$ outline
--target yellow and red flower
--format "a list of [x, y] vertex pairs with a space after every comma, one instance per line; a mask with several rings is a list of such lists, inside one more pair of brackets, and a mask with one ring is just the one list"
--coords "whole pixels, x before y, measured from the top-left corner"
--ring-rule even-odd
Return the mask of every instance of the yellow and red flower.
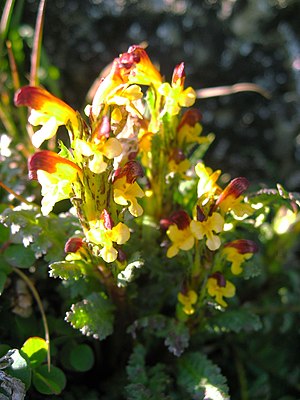
[[178, 254], [179, 250], [187, 251], [193, 248], [195, 241], [195, 239], [191, 231], [190, 226], [190, 218], [186, 212], [182, 210], [176, 212], [170, 217], [168, 221], [165, 221], [165, 226], [168, 226], [167, 234], [172, 243], [168, 249], [166, 254], [168, 258], [172, 258]]
[[130, 236], [130, 232], [128, 227], [124, 223], [120, 222], [115, 226], [107, 210], [103, 210], [103, 211], [99, 220], [90, 223], [90, 229], [86, 233], [86, 237], [88, 241], [94, 244], [102, 246], [101, 247], [99, 254], [105, 262], [110, 263], [116, 260], [118, 256], [118, 250], [114, 247], [114, 243], [121, 245], [125, 243], [129, 240]]
[[132, 215], [136, 217], [140, 216], [143, 212], [143, 208], [138, 204], [137, 199], [145, 196], [144, 192], [141, 188], [136, 181], [138, 177], [143, 176], [143, 172], [141, 166], [135, 161], [128, 161], [124, 166], [118, 169], [115, 173], [114, 180], [113, 184], [114, 194], [113, 193], [115, 203], [120, 204], [118, 205], [128, 206], [128, 210]]
[[[197, 220], [192, 220], [190, 224], [190, 228], [192, 233], [197, 240], [202, 240], [200, 239], [206, 238], [206, 245], [211, 251], [215, 251], [219, 248], [221, 244], [221, 240], [217, 234], [218, 233], [222, 232], [224, 224], [224, 218], [219, 213], [215, 212], [211, 215], [207, 217], [200, 211], [200, 207], [198, 205], [197, 208]], [[200, 215], [202, 217], [198, 217]]]
[[234, 275], [237, 275], [243, 272], [241, 266], [243, 262], [249, 259], [258, 251], [258, 247], [256, 243], [250, 240], [244, 239], [239, 239], [225, 244], [222, 253], [231, 264], [231, 270]]
[[183, 107], [189, 107], [193, 105], [196, 99], [196, 94], [192, 87], [188, 87], [187, 89], [184, 89], [185, 75], [184, 67], [184, 63], [182, 62], [175, 67], [173, 74], [171, 85], [166, 82], [162, 83], [158, 89], [158, 91], [164, 98], [165, 103], [161, 115], [167, 113], [173, 116], [178, 114], [182, 106]]
[[251, 215], [253, 211], [251, 205], [244, 202], [244, 196], [241, 195], [247, 190], [249, 185], [249, 181], [243, 177], [239, 177], [232, 180], [222, 192], [216, 201], [214, 209], [219, 207], [223, 215], [231, 210], [237, 217], [242, 218], [245, 216]]
[[25, 86], [18, 90], [15, 95], [14, 101], [17, 106], [26, 106], [30, 108], [31, 112], [28, 120], [31, 125], [36, 126], [43, 126], [32, 135], [32, 142], [35, 147], [39, 148], [44, 141], [53, 137], [56, 133], [59, 126], [63, 125], [67, 126], [71, 135], [73, 140], [73, 132], [79, 129], [78, 120], [76, 112], [71, 107], [61, 100], [50, 93], [46, 90], [39, 87], [31, 86]]
[[74, 195], [73, 191], [76, 185], [82, 177], [82, 170], [73, 162], [60, 156], [52, 151], [43, 150], [34, 154], [28, 161], [29, 178], [38, 180], [42, 187], [42, 212], [44, 216], [50, 213], [55, 203], [61, 200], [70, 198]]
[[202, 131], [202, 127], [200, 123], [199, 123], [202, 117], [200, 111], [194, 108], [186, 111], [183, 115], [181, 119], [177, 128], [177, 137], [178, 145], [181, 147], [185, 145], [198, 143], [199, 144], [206, 143], [210, 140], [206, 137], [199, 137]]
[[230, 281], [226, 280], [224, 276], [219, 272], [216, 272], [209, 277], [207, 283], [207, 291], [210, 296], [214, 298], [215, 298], [216, 302], [225, 308], [227, 307], [227, 303], [225, 302], [224, 297], [230, 298], [234, 296], [235, 294], [235, 287]]

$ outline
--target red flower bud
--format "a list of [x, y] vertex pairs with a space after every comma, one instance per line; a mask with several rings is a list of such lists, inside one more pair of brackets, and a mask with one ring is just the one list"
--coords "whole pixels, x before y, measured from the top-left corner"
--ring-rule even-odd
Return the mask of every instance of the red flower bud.
[[73, 238], [69, 238], [65, 245], [64, 250], [67, 253], [74, 253], [78, 251], [83, 245], [83, 239], [78, 237], [71, 237]]
[[114, 227], [114, 223], [110, 215], [106, 209], [104, 209], [101, 214], [100, 219], [103, 220], [104, 226], [106, 229], [110, 230]]
[[137, 178], [141, 177], [144, 175], [143, 170], [141, 166], [138, 162], [131, 160], [133, 161], [128, 161], [124, 166], [116, 170], [114, 176], [114, 181], [123, 177], [124, 176], [126, 176], [126, 179], [127, 183], [131, 183], [131, 184], [135, 182]]

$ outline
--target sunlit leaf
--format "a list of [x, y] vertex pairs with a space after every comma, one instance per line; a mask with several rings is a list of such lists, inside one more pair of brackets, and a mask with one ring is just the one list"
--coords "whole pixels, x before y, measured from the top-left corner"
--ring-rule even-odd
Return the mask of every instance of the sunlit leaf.
[[30, 364], [31, 367], [34, 368], [41, 364], [46, 360], [48, 347], [47, 342], [43, 339], [39, 337], [30, 337], [23, 345], [21, 349], [21, 354], [25, 354], [28, 357]]
[[228, 389], [225, 378], [221, 373], [220, 369], [214, 364], [203, 354], [199, 352], [195, 352], [193, 353], [188, 353], [182, 356], [178, 361], [178, 368], [177, 381], [179, 385], [189, 394], [191, 399], [196, 399], [225, 400], [229, 399]]
[[114, 311], [114, 307], [107, 297], [106, 297], [101, 293], [93, 293], [81, 302], [72, 305], [71, 310], [66, 315], [66, 321], [70, 322], [73, 327], [80, 330], [84, 335], [91, 336], [102, 341], [113, 332]]

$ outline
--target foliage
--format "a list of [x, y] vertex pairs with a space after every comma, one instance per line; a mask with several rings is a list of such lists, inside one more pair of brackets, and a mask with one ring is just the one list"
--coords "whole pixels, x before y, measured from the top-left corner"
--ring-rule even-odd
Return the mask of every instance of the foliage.
[[[6, 130], [1, 147], [1, 187], [10, 194], [1, 196], [1, 216], [0, 289], [3, 301], [0, 314], [7, 324], [0, 326], [1, 384], [0, 393], [4, 399], [17, 394], [21, 400], [27, 391], [31, 399], [51, 395], [87, 398], [142, 400], [167, 399], [232, 399], [284, 398], [278, 379], [296, 400], [300, 370], [297, 366], [297, 358], [288, 343], [281, 343], [281, 335], [289, 332], [292, 345], [296, 343], [299, 279], [296, 255], [299, 232], [299, 195], [290, 193], [282, 187], [249, 191], [250, 182], [244, 177], [231, 177], [219, 170], [213, 170], [203, 162], [215, 135], [203, 135], [199, 108], [192, 108], [197, 99], [194, 89], [185, 85], [185, 67], [183, 62], [175, 66], [171, 80], [165, 80], [142, 46], [134, 45], [114, 60], [82, 114], [36, 83], [39, 77], [33, 75], [31, 85], [13, 88], [9, 79], [5, 82], [11, 98], [15, 88], [14, 102], [20, 111], [24, 105], [30, 108], [27, 150], [18, 145], [20, 139], [13, 124], [21, 124], [25, 134], [27, 122], [10, 103], [1, 115]], [[13, 21], [10, 29], [2, 32], [2, 46], [7, 36], [15, 34]], [[37, 27], [33, 49], [39, 53], [40, 33]], [[54, 145], [57, 132], [64, 129], [65, 139]], [[85, 373], [91, 378], [92, 385], [86, 386]], [[275, 351], [280, 342], [283, 352]], [[9, 62], [2, 65], [9, 72]], [[27, 167], [30, 181], [25, 178]]]

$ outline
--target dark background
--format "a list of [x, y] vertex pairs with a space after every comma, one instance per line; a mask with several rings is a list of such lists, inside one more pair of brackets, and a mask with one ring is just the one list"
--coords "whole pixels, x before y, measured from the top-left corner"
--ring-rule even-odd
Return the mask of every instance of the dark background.
[[[60, 71], [59, 85], [62, 98], [75, 108], [80, 109], [84, 107], [86, 93], [102, 69], [129, 46], [146, 41], [148, 45], [147, 51], [154, 62], [158, 64], [167, 80], [171, 79], [173, 67], [183, 60], [186, 66], [187, 83], [197, 89], [246, 82], [256, 83], [269, 91], [272, 97], [268, 100], [258, 94], [248, 92], [217, 98], [198, 100], [196, 105], [203, 112], [204, 133], [215, 132], [216, 139], [206, 156], [206, 163], [213, 168], [219, 168], [233, 176], [245, 175], [254, 185], [274, 186], [278, 181], [291, 191], [300, 191], [300, 137], [299, 133], [300, 111], [300, 26], [299, 22], [300, 8], [299, 0], [109, 0], [53, 0], [47, 1], [43, 44], [50, 60]], [[38, 2], [27, 0], [23, 19], [34, 27]]]

